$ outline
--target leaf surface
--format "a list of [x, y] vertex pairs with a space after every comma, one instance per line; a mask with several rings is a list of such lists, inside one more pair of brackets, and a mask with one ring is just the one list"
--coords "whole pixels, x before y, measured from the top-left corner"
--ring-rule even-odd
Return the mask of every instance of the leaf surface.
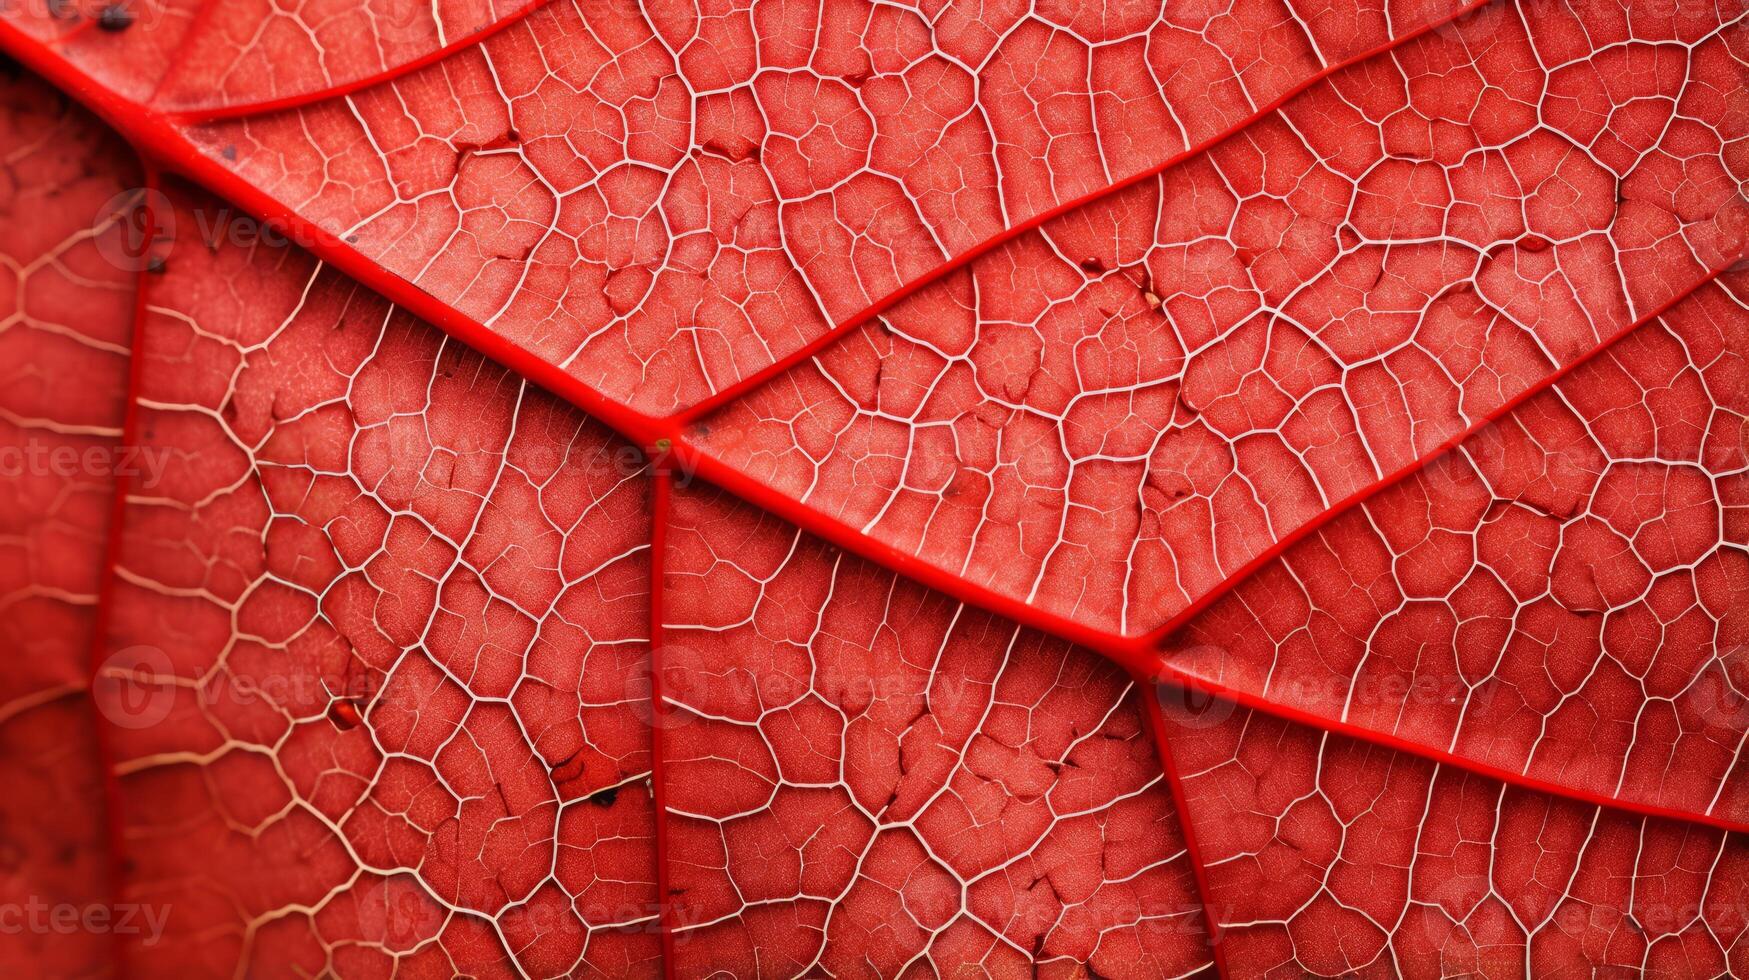
[[[406, 3], [217, 4], [164, 0], [125, 9], [64, 2], [0, 10], [0, 47], [87, 102], [140, 153], [138, 160], [31, 77], [6, 81], [7, 208], [52, 213], [0, 239], [13, 301], [2, 449], [84, 446], [162, 464], [88, 481], [7, 478], [20, 563], [0, 627], [42, 647], [8, 683], [1, 723], [33, 887], [78, 903], [168, 910], [163, 931], [23, 951], [17, 962], [134, 975], [1004, 976], [1732, 974], [1747, 913], [1733, 886], [1741, 841], [1749, 320], [1741, 262], [1749, 235], [1749, 20], [1729, 4], [1037, 5]], [[80, 821], [46, 821], [40, 801], [100, 800]]]
[[[0, 68], [0, 342], [0, 615], [0, 644], [11, 656], [0, 682], [0, 777], [9, 789], [1, 798], [0, 897], [19, 927], [33, 904], [58, 899], [77, 905], [104, 900], [110, 889], [110, 837], [106, 821], [104, 763], [88, 679], [107, 570], [105, 556], [117, 471], [135, 463], [121, 452], [136, 296], [134, 275], [109, 261], [128, 239], [119, 199], [140, 180], [132, 155], [101, 123], [38, 80]], [[16, 928], [0, 947], [0, 970], [88, 976], [112, 960], [107, 941], [99, 934], [58, 935]]]

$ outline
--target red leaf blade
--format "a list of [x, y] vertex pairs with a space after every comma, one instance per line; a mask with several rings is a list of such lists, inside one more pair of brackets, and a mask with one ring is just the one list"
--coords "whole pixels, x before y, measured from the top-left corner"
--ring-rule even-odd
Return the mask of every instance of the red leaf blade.
[[[225, 973], [236, 963], [388, 974], [398, 958], [457, 972], [651, 974], [657, 957], [647, 701], [648, 503], [641, 458], [603, 428], [293, 250], [237, 246], [238, 218], [209, 196], [172, 190], [176, 237], [152, 286], [138, 393], [143, 445], [170, 457], [161, 482], [129, 497], [110, 644], [150, 651], [160, 677], [136, 716], [114, 720], [134, 898], [177, 909], [162, 943], [132, 949], [144, 973], [196, 962]], [[223, 232], [211, 248], [201, 232], [203, 217]]]
[[40, 82], [0, 65], [0, 144], [6, 177], [0, 180], [0, 645], [10, 656], [0, 679], [0, 816], [6, 839], [0, 847], [0, 903], [7, 909], [9, 934], [0, 951], [0, 970], [15, 974], [92, 975], [111, 959], [109, 937], [90, 930], [62, 936], [49, 930], [54, 921], [83, 921], [91, 908], [108, 913], [112, 896], [109, 814], [100, 730], [88, 695], [106, 572], [106, 541], [117, 474], [131, 472], [141, 461], [122, 447], [130, 348], [135, 317], [135, 271], [112, 261], [140, 244], [121, 214], [139, 177], [134, 156], [97, 121]]
[[1743, 356], [1749, 349], [1745, 280], [1733, 273], [1628, 336], [1431, 467], [1339, 518], [1242, 583], [1174, 637], [1169, 657], [1174, 669], [1360, 730], [1371, 730], [1598, 798], [1624, 800], [1749, 827], [1741, 752], [1749, 723], [1740, 689], [1749, 626], [1749, 526], [1743, 521], [1749, 393]]
[[852, 557], [718, 493], [684, 490], [676, 492], [665, 563], [663, 690], [674, 712], [659, 732], [668, 782], [667, 836], [673, 854], [677, 971], [686, 976], [947, 972], [977, 964], [997, 976], [1031, 966], [1046, 975], [1185, 976], [1209, 962], [1194, 878], [1133, 681], [1096, 655], [973, 610]]
[[1169, 741], [1185, 770], [1189, 821], [1201, 841], [1229, 968], [1245, 976], [1588, 976], [1600, 970], [1657, 976], [1732, 976], [1745, 969], [1739, 939], [1746, 926], [1743, 866], [1749, 854], [1740, 835], [1628, 814], [1525, 791], [1414, 757], [1243, 710], [1230, 715], [1167, 710]]

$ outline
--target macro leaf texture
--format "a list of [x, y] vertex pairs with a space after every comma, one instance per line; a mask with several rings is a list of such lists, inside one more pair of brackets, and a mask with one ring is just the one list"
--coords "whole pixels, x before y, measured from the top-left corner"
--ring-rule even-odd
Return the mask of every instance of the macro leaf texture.
[[1749, 977], [1749, 9], [1731, 0], [1241, 0], [1224, 3], [512, 0], [17, 0], [0, 6], [0, 629], [0, 973], [51, 977]]

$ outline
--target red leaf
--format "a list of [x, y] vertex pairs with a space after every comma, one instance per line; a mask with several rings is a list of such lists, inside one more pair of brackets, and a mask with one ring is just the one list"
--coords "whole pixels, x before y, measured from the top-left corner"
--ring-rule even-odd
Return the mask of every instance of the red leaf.
[[120, 451], [134, 306], [133, 275], [105, 258], [122, 252], [129, 240], [119, 197], [140, 180], [131, 154], [100, 124], [40, 82], [6, 71], [0, 78], [0, 157], [6, 163], [0, 189], [0, 443], [0, 640], [10, 663], [0, 678], [0, 781], [0, 906], [7, 910], [9, 933], [0, 945], [0, 970], [9, 974], [86, 975], [111, 961], [106, 940], [93, 932], [58, 935], [49, 930], [51, 904], [83, 908], [108, 896], [111, 849], [100, 747], [102, 729], [85, 694], [107, 571], [104, 560], [117, 470], [135, 462]]
[[0, 627], [26, 655], [0, 691], [0, 765], [11, 776], [0, 927], [28, 940], [0, 958], [21, 973], [184, 975], [1103, 975], [1740, 973], [1744, 611], [1749, 608], [1749, 303], [1744, 10], [1517, 4], [896, 7], [861, 4], [312, 3], [35, 0], [0, 10], [0, 47], [91, 106], [144, 161], [34, 78], [4, 79], [0, 253], [9, 369], [0, 414], [11, 579]]
[[1591, 976], [1601, 972], [1687, 977], [1741, 975], [1745, 868], [1749, 853], [1741, 836], [1518, 789], [1469, 772], [1242, 709], [1229, 717], [1168, 712], [1167, 739], [1189, 772], [1184, 790], [1209, 869], [1209, 898], [1229, 970], [1244, 976]]
[[[141, 951], [142, 970], [236, 961], [313, 971], [345, 949], [351, 971], [387, 968], [380, 946], [407, 951], [435, 936], [439, 962], [522, 962], [525, 969], [646, 970], [658, 954], [655, 932], [633, 927], [654, 917], [647, 682], [648, 489], [640, 460], [603, 428], [298, 253], [203, 244], [194, 219], [217, 202], [176, 188], [169, 195], [179, 232], [163, 275], [150, 283], [151, 307], [138, 350], [141, 443], [173, 455], [160, 486], [131, 493], [113, 598], [115, 643], [156, 644], [171, 667], [161, 714], [115, 738], [138, 900], [201, 911], [171, 925], [164, 944]], [[176, 870], [200, 862], [213, 873], [190, 881]]]
[[1070, 975], [1080, 963], [1098, 975], [1180, 976], [1195, 971], [1207, 956], [1194, 878], [1132, 679], [1093, 654], [949, 600], [714, 493], [675, 493], [666, 535], [662, 692], [675, 708], [659, 736], [667, 784], [670, 885], [677, 901], [676, 972], [686, 975], [953, 972], [975, 963], [1000, 976], [1036, 963], [1045, 973]]
[[1177, 669], [1286, 706], [1591, 798], [1633, 801], [1732, 828], [1749, 825], [1749, 792], [1741, 758], [1749, 706], [1741, 692], [1749, 630], [1749, 554], [1744, 553], [1749, 397], [1743, 354], [1749, 351], [1748, 281], [1738, 272], [1696, 292], [1415, 475], [1338, 518], [1239, 585], [1184, 628]]

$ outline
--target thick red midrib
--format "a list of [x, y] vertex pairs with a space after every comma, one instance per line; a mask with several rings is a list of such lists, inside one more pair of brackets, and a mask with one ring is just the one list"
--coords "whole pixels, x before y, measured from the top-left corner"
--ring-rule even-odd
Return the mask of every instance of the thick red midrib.
[[[347, 95], [400, 78], [441, 61], [452, 55], [481, 43], [524, 19], [549, 4], [553, 0], [532, 0], [523, 6], [461, 38], [417, 58], [368, 76], [313, 91], [250, 103], [234, 104], [195, 109], [166, 111], [166, 118], [182, 124], [197, 124], [288, 110]], [[228, 0], [206, 0], [180, 47], [185, 47], [204, 23], [207, 11]], [[177, 60], [159, 84], [148, 104], [155, 104], [161, 91], [175, 76], [182, 61]]]
[[1716, 265], [1654, 309], [1632, 321], [1590, 349], [1531, 384], [1415, 460], [1322, 510], [1319, 514], [1289, 532], [1159, 626], [1142, 635], [1139, 641], [1163, 660], [1167, 654], [1158, 651], [1168, 645], [1173, 635], [1268, 564], [1272, 563], [1296, 545], [1339, 518], [1426, 469], [1489, 426], [1498, 423], [1528, 401], [1546, 391], [1641, 328], [1662, 317], [1674, 307], [1736, 266], [1743, 259], [1742, 255]]
[[674, 956], [675, 920], [668, 865], [669, 850], [663, 741], [668, 709], [663, 697], [662, 670], [665, 557], [668, 523], [671, 510], [672, 476], [668, 469], [659, 465], [652, 468], [650, 581], [649, 586], [649, 686], [651, 729], [651, 776], [658, 925], [664, 980], [674, 980], [676, 973]]
[[[164, 114], [144, 111], [99, 84], [9, 22], [0, 19], [0, 47], [98, 114], [154, 163], [177, 172], [284, 232], [296, 243], [378, 293], [592, 415], [639, 445], [673, 455], [689, 471], [825, 540], [962, 601], [1099, 652], [1131, 672], [1208, 692], [1263, 713], [1412, 754], [1532, 790], [1634, 813], [1749, 833], [1749, 824], [1611, 798], [1526, 777], [1379, 732], [1359, 728], [1266, 701], [1162, 664], [1156, 645], [1186, 617], [1182, 615], [1144, 636], [1120, 636], [1091, 628], [959, 578], [923, 560], [868, 538], [861, 531], [810, 509], [699, 451], [682, 437], [687, 414], [656, 418], [609, 400], [553, 364], [508, 341], [408, 281], [389, 272], [348, 243], [304, 219], [199, 151]], [[1339, 513], [1420, 469], [1448, 450], [1442, 445], [1437, 451], [1331, 508]], [[1539, 391], [1609, 346], [1606, 342], [1550, 378]], [[1222, 584], [1228, 590], [1263, 562], [1260, 558]], [[1727, 266], [1713, 271], [1684, 291], [1678, 299], [1717, 277]], [[1674, 299], [1633, 326], [1665, 311]], [[1317, 528], [1294, 532], [1301, 539]]]
[[[134, 483], [124, 467], [116, 467], [113, 484], [87, 673], [87, 688], [94, 720], [94, 743], [104, 796], [104, 823], [107, 840], [106, 873], [111, 908], [121, 908], [126, 875], [125, 826], [122, 814], [122, 793], [110, 725], [104, 723], [97, 695], [97, 675], [109, 653], [111, 623], [123, 549], [128, 497]], [[136, 275], [130, 334], [128, 377], [120, 444], [123, 449], [139, 445], [140, 418], [139, 403], [145, 364], [144, 345], [151, 273], [143, 267]], [[145, 196], [142, 206], [143, 241], [147, 250], [155, 243], [158, 230], [152, 204], [160, 187], [161, 175], [149, 161], [141, 160]], [[118, 928], [111, 936], [115, 980], [125, 980], [128, 975], [127, 938]]]
[[1461, 7], [1410, 29], [1380, 45], [1331, 64], [1301, 81], [1239, 122], [1139, 172], [1038, 213], [953, 256], [848, 317], [802, 347], [676, 414], [673, 419], [684, 425], [704, 417], [815, 356], [836, 341], [914, 295], [983, 256], [1064, 215], [1153, 178], [1176, 165], [1201, 154], [1250, 128], [1261, 119], [1277, 112], [1289, 101], [1345, 68], [1389, 52], [1496, 0], [1467, 0]]
[[1027, 626], [1097, 650], [1133, 673], [1169, 679], [1174, 673], [1165, 647], [1171, 636], [1258, 571], [1325, 526], [1444, 458], [1462, 443], [1563, 380], [1728, 271], [1735, 263], [1720, 263], [1655, 308], [1511, 398], [1415, 460], [1341, 500], [1287, 534], [1158, 627], [1140, 635], [1126, 635], [1095, 628], [970, 581], [923, 558], [870, 537], [864, 531], [809, 506], [716, 457], [675, 431], [662, 436], [664, 453], [684, 472], [695, 474], [792, 524], [920, 583]]
[[1749, 833], [1749, 822], [1613, 797], [1555, 783], [1499, 767], [1375, 729], [1365, 728], [1262, 698], [1251, 692], [1232, 688], [1168, 665], [1164, 670], [1154, 675], [1156, 680], [1182, 689], [1200, 692], [1233, 704], [1299, 725], [1365, 742], [1451, 768], [1548, 795], [1631, 814], [1720, 829], [1728, 832]]
[[1144, 675], [1133, 675], [1138, 696], [1141, 700], [1144, 718], [1156, 747], [1164, 778], [1168, 785], [1173, 803], [1175, 814], [1191, 865], [1209, 945], [1210, 954], [1216, 975], [1223, 978], [1231, 976], [1226, 964], [1218, 915], [1211, 900], [1212, 894], [1204, 861], [1192, 823], [1191, 812], [1170, 746], [1164, 721], [1152, 679]]

